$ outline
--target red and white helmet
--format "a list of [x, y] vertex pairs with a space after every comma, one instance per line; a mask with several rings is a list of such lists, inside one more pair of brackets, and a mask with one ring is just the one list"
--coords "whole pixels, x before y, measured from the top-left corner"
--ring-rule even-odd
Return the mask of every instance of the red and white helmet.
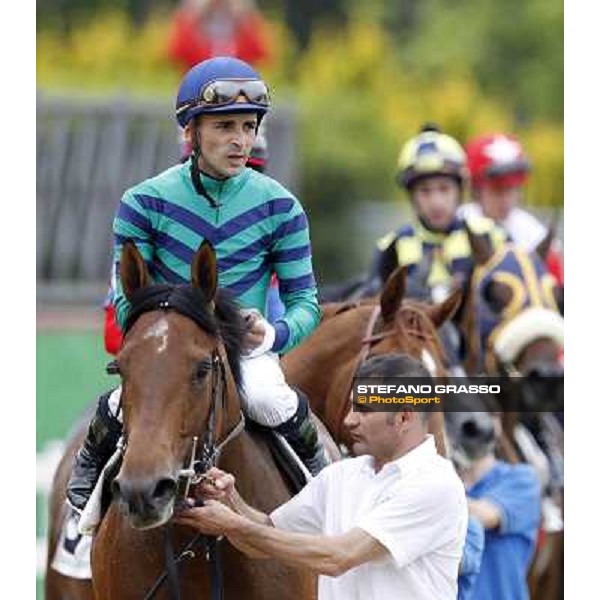
[[466, 146], [466, 151], [472, 186], [477, 188], [487, 184], [498, 186], [520, 186], [525, 184], [528, 178], [531, 167], [531, 163], [525, 154], [522, 146], [516, 137], [507, 134], [495, 133], [474, 138]]

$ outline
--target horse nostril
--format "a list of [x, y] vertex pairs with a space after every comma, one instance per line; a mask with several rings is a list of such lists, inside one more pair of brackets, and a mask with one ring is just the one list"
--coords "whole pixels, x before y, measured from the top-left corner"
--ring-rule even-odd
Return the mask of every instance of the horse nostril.
[[174, 496], [176, 489], [176, 481], [171, 478], [161, 478], [157, 483], [155, 487], [152, 495], [153, 499], [159, 500], [167, 498], [170, 496]]

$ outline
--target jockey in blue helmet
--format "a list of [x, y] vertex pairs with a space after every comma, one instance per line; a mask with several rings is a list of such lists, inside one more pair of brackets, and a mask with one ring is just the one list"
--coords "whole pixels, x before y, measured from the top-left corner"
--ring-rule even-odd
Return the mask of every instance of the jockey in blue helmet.
[[[254, 69], [239, 59], [228, 57], [218, 57], [203, 62], [188, 71], [181, 82], [176, 102], [175, 112], [178, 123], [184, 130], [184, 139], [191, 145], [193, 158], [192, 164], [193, 170], [192, 175], [195, 186], [201, 194], [212, 200], [203, 187], [198, 174], [198, 167], [212, 175], [210, 167], [214, 169], [215, 165], [207, 164], [208, 159], [203, 155], [198, 117], [202, 115], [237, 114], [256, 115], [256, 126], [252, 134], [256, 135], [261, 122], [270, 107], [270, 99], [267, 86]], [[252, 146], [251, 142], [246, 154], [241, 154], [229, 165], [221, 165], [225, 169], [217, 175], [230, 176], [237, 174], [239, 168], [246, 165]]]
[[[189, 282], [191, 262], [196, 248], [204, 241], [210, 242], [216, 250], [219, 270], [219, 286], [231, 292], [245, 313], [248, 329], [245, 354], [241, 364], [244, 389], [244, 410], [251, 419], [282, 434], [312, 474], [317, 474], [328, 462], [304, 393], [287, 385], [278, 358], [312, 333], [320, 319], [307, 218], [301, 203], [283, 186], [268, 176], [246, 167], [260, 123], [270, 107], [269, 90], [256, 71], [241, 60], [228, 57], [217, 57], [203, 62], [190, 70], [182, 80], [175, 107], [176, 117], [192, 150], [191, 158], [125, 190], [113, 222], [115, 289], [114, 304], [118, 325], [124, 326], [130, 306], [119, 280], [119, 263], [124, 240], [134, 239], [157, 283], [175, 285]], [[74, 509], [81, 511], [87, 502], [102, 468], [114, 450], [122, 431], [121, 386], [101, 397], [82, 447], [78, 452], [67, 492], [68, 501]], [[277, 275], [285, 311], [271, 325], [264, 317], [270, 280], [273, 273]]]

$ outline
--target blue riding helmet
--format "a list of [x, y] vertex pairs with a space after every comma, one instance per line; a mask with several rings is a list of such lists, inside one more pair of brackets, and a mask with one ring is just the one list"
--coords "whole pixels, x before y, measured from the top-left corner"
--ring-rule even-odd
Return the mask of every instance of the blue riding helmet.
[[[244, 61], [230, 57], [216, 57], [201, 62], [187, 72], [180, 85], [175, 108], [177, 121], [181, 127], [185, 127], [194, 116], [202, 114], [256, 112], [259, 124], [271, 105], [267, 87], [257, 72]], [[241, 96], [245, 97], [243, 101], [238, 101]]]

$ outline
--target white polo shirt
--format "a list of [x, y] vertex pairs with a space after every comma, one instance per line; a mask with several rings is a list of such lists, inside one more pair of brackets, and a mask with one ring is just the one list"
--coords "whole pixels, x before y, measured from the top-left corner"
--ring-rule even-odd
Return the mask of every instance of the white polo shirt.
[[366, 456], [343, 460], [327, 467], [296, 496], [269, 515], [275, 527], [297, 532], [328, 535], [341, 535], [356, 527], [363, 529], [388, 549], [389, 553], [384, 558], [361, 565], [338, 577], [319, 576], [319, 600], [429, 600], [456, 599], [458, 570], [466, 534], [468, 515], [464, 487], [450, 462], [437, 454], [433, 438], [430, 434], [425, 441], [403, 457], [385, 465], [377, 474], [374, 470], [372, 457]]

